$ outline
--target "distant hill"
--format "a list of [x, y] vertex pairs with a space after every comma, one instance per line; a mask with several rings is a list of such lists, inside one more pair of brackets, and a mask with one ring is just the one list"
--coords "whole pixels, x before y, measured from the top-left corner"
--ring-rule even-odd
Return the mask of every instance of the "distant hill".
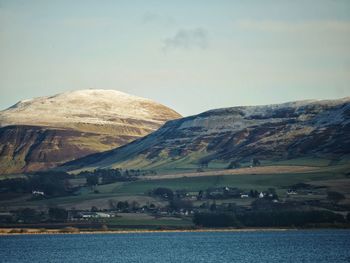
[[109, 150], [127, 143], [144, 136], [156, 130], [167, 121], [181, 117], [178, 113], [167, 107], [150, 100], [130, 95], [114, 90], [81, 90], [77, 91], [67, 92], [48, 97], [42, 97], [21, 101], [0, 113], [0, 174], [32, 171], [54, 167], [59, 164], [93, 153]]
[[119, 148], [96, 154], [65, 164], [63, 168], [67, 170], [118, 167], [166, 170], [177, 169], [195, 169], [196, 167], [221, 165], [221, 167], [225, 167], [232, 163], [250, 163], [254, 159], [262, 162], [284, 160], [305, 157], [327, 158], [331, 160], [337, 160], [350, 153], [350, 97], [338, 100], [316, 101], [300, 101], [274, 105], [225, 108], [208, 111], [201, 114], [167, 122], [163, 127], [147, 136]]

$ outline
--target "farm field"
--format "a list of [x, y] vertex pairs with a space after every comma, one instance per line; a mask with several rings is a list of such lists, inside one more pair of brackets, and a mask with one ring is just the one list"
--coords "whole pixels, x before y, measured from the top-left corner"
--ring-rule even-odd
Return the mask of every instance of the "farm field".
[[[329, 187], [329, 189], [337, 189], [347, 196], [350, 196], [350, 178], [348, 174], [350, 165], [348, 163], [332, 166], [323, 166], [324, 162], [318, 167], [313, 163], [314, 166], [298, 165], [281, 165], [266, 166], [251, 168], [244, 168], [232, 170], [221, 170], [190, 173], [174, 174], [150, 176], [142, 176], [140, 180], [129, 182], [120, 182], [103, 185], [99, 185], [93, 188], [83, 187], [76, 194], [68, 196], [39, 200], [28, 200], [24, 203], [22, 198], [18, 198], [3, 200], [0, 201], [0, 207], [33, 207], [38, 208], [53, 205], [58, 205], [69, 209], [73, 208], [78, 209], [88, 209], [94, 206], [107, 209], [109, 200], [118, 201], [123, 201], [127, 200], [131, 202], [135, 201], [143, 205], [153, 203], [157, 205], [166, 205], [165, 201], [155, 197], [149, 196], [149, 192], [158, 187], [168, 188], [174, 190], [185, 190], [189, 192], [196, 192], [210, 188], [223, 187], [233, 187], [248, 191], [251, 189], [262, 191], [274, 187], [279, 195], [284, 195], [289, 186], [299, 183], [307, 183], [319, 186]], [[83, 184], [83, 178], [72, 179], [74, 184]], [[242, 200], [237, 200], [238, 204]]]

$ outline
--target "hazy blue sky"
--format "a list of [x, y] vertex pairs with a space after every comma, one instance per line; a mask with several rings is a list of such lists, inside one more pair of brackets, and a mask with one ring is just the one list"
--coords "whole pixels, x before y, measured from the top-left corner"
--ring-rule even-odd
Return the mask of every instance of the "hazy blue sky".
[[22, 99], [58, 93], [69, 90], [92, 88], [114, 89], [153, 99], [171, 107], [184, 115], [195, 114], [209, 109], [228, 106], [276, 103], [294, 100], [336, 98], [350, 96], [350, 0], [344, 0], [243, 1], [198, 0], [154, 1], [150, 0], [96, 1], [0, 0], [0, 109], [4, 109]]

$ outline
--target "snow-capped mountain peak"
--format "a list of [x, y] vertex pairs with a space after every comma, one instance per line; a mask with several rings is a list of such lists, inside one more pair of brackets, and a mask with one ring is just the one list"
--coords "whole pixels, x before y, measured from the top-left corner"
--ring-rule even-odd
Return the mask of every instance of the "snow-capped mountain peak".
[[4, 126], [12, 124], [35, 125], [54, 125], [59, 127], [68, 123], [112, 124], [127, 119], [150, 121], [158, 123], [161, 123], [167, 120], [180, 117], [178, 113], [162, 105], [151, 100], [131, 95], [115, 90], [90, 89], [86, 90], [82, 90], [66, 92], [52, 96], [42, 97], [21, 101], [0, 113], [0, 125]]

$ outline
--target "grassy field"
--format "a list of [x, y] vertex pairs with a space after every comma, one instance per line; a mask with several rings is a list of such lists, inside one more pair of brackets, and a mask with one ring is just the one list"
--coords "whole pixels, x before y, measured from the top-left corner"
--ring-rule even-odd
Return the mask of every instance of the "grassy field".
[[[165, 158], [154, 163], [145, 161], [146, 160], [142, 157], [139, 159], [127, 160], [127, 161], [118, 163], [114, 168], [118, 168], [119, 167], [123, 168], [132, 167], [136, 168], [145, 169], [156, 170], [160, 174], [166, 174], [173, 173], [171, 174], [194, 172], [199, 168], [198, 161], [200, 158], [206, 156], [206, 152], [199, 151], [186, 156], [179, 159], [169, 161], [168, 155], [163, 157]], [[342, 158], [333, 160], [324, 158], [316, 157], [306, 157], [298, 158], [287, 160], [260, 160], [261, 166], [281, 166], [285, 165], [300, 166], [325, 167], [330, 165], [345, 164], [350, 162], [350, 156], [343, 156]], [[226, 169], [229, 164], [229, 161], [217, 160], [212, 160], [208, 165], [207, 170], [221, 170]], [[252, 162], [240, 162], [241, 167], [247, 167], [251, 166]], [[104, 165], [108, 166], [108, 162]]]
[[130, 194], [143, 194], [156, 187], [166, 187], [174, 190], [179, 189], [185, 189], [189, 191], [196, 191], [206, 189], [210, 187], [221, 187], [226, 186], [249, 190], [250, 189], [264, 190], [270, 187], [279, 188], [285, 188], [294, 184], [302, 182], [306, 183], [311, 182], [332, 179], [334, 180], [346, 178], [344, 174], [338, 172], [334, 173], [327, 171], [322, 172], [293, 174], [292, 173], [280, 174], [262, 174], [258, 175], [254, 174], [236, 175], [222, 175], [198, 177], [185, 177], [173, 179], [166, 179], [139, 181], [121, 185], [115, 188], [112, 192], [123, 194], [127, 193]]
[[0, 180], [11, 179], [21, 178], [25, 178], [27, 176], [24, 174], [10, 174], [8, 175], [4, 175], [0, 176]]
[[[88, 209], [94, 206], [101, 208], [108, 208], [108, 204], [109, 200], [120, 201], [135, 201], [141, 204], [147, 204], [154, 203], [160, 205], [166, 205], [165, 201], [149, 196], [148, 192], [157, 187], [165, 187], [174, 190], [184, 189], [191, 192], [196, 192], [200, 190], [205, 190], [211, 187], [235, 187], [247, 191], [254, 189], [261, 191], [271, 188], [275, 188], [279, 194], [284, 193], [289, 186], [298, 183], [311, 183], [320, 186], [325, 186], [332, 190], [341, 192], [350, 198], [350, 178], [347, 174], [350, 170], [350, 162], [339, 162], [339, 165], [328, 166], [326, 160], [314, 159], [311, 166], [318, 168], [313, 171], [293, 173], [294, 172], [274, 173], [274, 169], [270, 169], [270, 173], [257, 174], [255, 170], [252, 174], [245, 172], [242, 174], [225, 174], [228, 170], [222, 170], [223, 175], [212, 175], [202, 176], [200, 172], [194, 177], [179, 176], [179, 178], [167, 179], [159, 179], [163, 176], [158, 176], [151, 179], [128, 182], [121, 182], [105, 185], [100, 185], [93, 189], [86, 187], [82, 187], [80, 191], [75, 195], [34, 201], [30, 200], [24, 201], [21, 199], [0, 200], [0, 208], [23, 207], [27, 206], [40, 208], [52, 205], [59, 205], [67, 208]], [[287, 165], [304, 166], [311, 160], [299, 159], [293, 162], [291, 162]], [[79, 179], [73, 179], [74, 185], [84, 184], [84, 180]], [[285, 165], [288, 163], [274, 163], [273, 166]], [[266, 169], [265, 166], [260, 169]]]

